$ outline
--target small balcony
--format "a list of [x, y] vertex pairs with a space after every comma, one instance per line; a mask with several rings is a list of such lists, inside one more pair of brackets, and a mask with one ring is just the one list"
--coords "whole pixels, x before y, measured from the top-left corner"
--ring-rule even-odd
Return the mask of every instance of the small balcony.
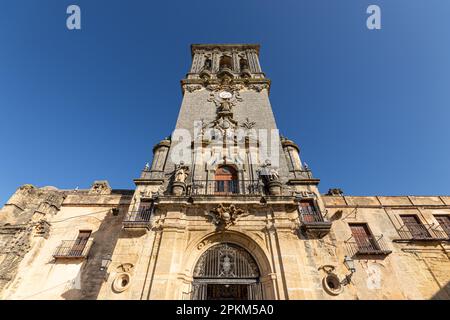
[[315, 235], [319, 237], [323, 237], [324, 235], [328, 234], [331, 229], [332, 223], [326, 220], [322, 214], [318, 209], [312, 210], [306, 210], [301, 207], [300, 212], [301, 229], [307, 233]]
[[189, 189], [189, 194], [195, 196], [224, 196], [247, 195], [263, 195], [263, 185], [257, 180], [195, 180]]
[[144, 228], [148, 229], [150, 226], [150, 220], [152, 213], [152, 207], [146, 207], [146, 208], [135, 211], [130, 211], [126, 217], [123, 222], [123, 226], [125, 229], [140, 228], [140, 229]]
[[66, 258], [67, 259], [82, 259], [87, 258], [90, 249], [93, 243], [93, 240], [82, 241], [76, 240], [64, 240], [57, 248], [52, 256], [56, 259]]
[[401, 238], [396, 241], [446, 241], [450, 240], [448, 235], [443, 231], [437, 230], [435, 225], [424, 224], [410, 225], [405, 224], [397, 230]]
[[390, 254], [392, 252], [388, 247], [385, 240], [384, 241], [383, 235], [377, 236], [372, 235], [364, 237], [354, 237], [353, 234], [350, 238], [345, 241], [345, 245], [346, 244], [351, 256], [364, 256], [368, 255], [383, 256]]

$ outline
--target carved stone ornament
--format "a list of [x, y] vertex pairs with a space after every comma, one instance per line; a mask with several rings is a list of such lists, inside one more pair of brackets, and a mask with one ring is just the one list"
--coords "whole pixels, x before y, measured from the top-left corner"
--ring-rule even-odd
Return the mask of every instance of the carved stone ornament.
[[257, 92], [261, 92], [262, 90], [270, 88], [268, 84], [249, 84], [247, 88], [251, 90], [253, 90]]
[[213, 102], [220, 111], [231, 111], [234, 106], [239, 102], [243, 101], [243, 100], [239, 93], [239, 89], [231, 87], [227, 87], [221, 88], [220, 87], [215, 89], [211, 91], [209, 98], [206, 100], [209, 102]]
[[130, 273], [134, 266], [132, 263], [124, 263], [122, 264], [117, 267], [117, 271], [119, 272], [123, 272]]
[[253, 128], [255, 126], [256, 122], [250, 121], [248, 117], [247, 116], [245, 123], [244, 121], [241, 125], [241, 127], [246, 129], [249, 130]]
[[245, 210], [236, 208], [233, 204], [227, 207], [221, 204], [209, 212], [204, 213], [211, 217], [214, 224], [218, 226], [223, 226], [221, 227], [227, 228], [230, 226], [235, 224], [238, 217], [245, 213]]
[[120, 293], [128, 289], [130, 285], [131, 280], [131, 276], [130, 274], [126, 272], [121, 272], [123, 273], [118, 273], [115, 278], [112, 285], [114, 292], [119, 293]]
[[317, 198], [316, 194], [314, 192], [310, 191], [298, 191], [294, 193], [296, 198]]
[[185, 91], [187, 91], [191, 93], [202, 89], [204, 87], [201, 85], [184, 85], [183, 87]]
[[212, 102], [216, 105], [217, 111], [216, 120], [212, 121], [208, 126], [212, 128], [217, 128], [223, 131], [230, 129], [235, 129], [237, 126], [237, 121], [233, 119], [233, 114], [232, 110], [235, 105], [242, 100], [239, 94], [240, 89], [231, 85], [221, 85], [214, 89], [211, 89], [212, 91], [207, 101]]
[[188, 170], [189, 170], [188, 166], [184, 165], [184, 163], [181, 163], [176, 166], [174, 180], [176, 182], [186, 182], [186, 180], [188, 176]]
[[277, 169], [271, 167], [271, 163], [267, 160], [257, 171], [259, 175], [265, 183], [267, 183], [273, 181], [279, 181], [280, 177]]
[[111, 188], [106, 180], [102, 181], [95, 181], [90, 190], [89, 189], [89, 194], [110, 194], [112, 189]]
[[41, 237], [48, 238], [49, 233], [50, 229], [50, 224], [48, 221], [44, 220], [39, 220], [36, 224], [34, 228], [35, 228], [35, 236], [37, 237]]

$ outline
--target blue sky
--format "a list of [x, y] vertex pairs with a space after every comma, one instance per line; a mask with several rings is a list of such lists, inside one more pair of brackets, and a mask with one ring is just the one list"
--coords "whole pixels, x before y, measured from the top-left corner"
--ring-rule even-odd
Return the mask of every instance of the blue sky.
[[[261, 68], [272, 80], [271, 99], [277, 122], [282, 134], [296, 141], [301, 146], [301, 155], [321, 181], [320, 190], [325, 193], [330, 187], [340, 187], [349, 195], [450, 194], [450, 125], [450, 18], [450, 2], [445, 0], [263, 1], [163, 1], [11, 0], [2, 2], [0, 13], [0, 113], [0, 202], [4, 203], [19, 185], [29, 183], [39, 186], [52, 185], [61, 188], [88, 188], [94, 180], [107, 179], [113, 188], [134, 188], [132, 180], [152, 157], [152, 146], [173, 130], [182, 98], [179, 81], [190, 68], [190, 43], [261, 43]], [[369, 31], [366, 27], [366, 9], [370, 3], [380, 5], [382, 12], [382, 31]], [[66, 9], [69, 4], [78, 4], [82, 11], [82, 31], [69, 31], [66, 27]]]

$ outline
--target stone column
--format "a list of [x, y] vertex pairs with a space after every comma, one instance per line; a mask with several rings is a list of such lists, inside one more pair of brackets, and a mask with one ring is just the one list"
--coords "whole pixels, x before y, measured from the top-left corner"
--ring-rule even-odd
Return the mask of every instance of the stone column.
[[249, 167], [251, 171], [252, 169], [252, 175], [254, 180], [258, 180], [258, 175], [256, 171], [258, 168], [259, 161], [258, 158], [258, 149], [257, 142], [249, 139], [248, 154]]
[[258, 73], [262, 72], [261, 71], [256, 50], [252, 49], [248, 50], [247, 49], [247, 54], [249, 65], [251, 72]]
[[232, 52], [233, 66], [233, 71], [236, 72], [240, 72], [239, 60], [238, 53], [236, 49], [235, 48]]
[[182, 284], [182, 280], [178, 279], [178, 275], [181, 271], [184, 251], [186, 243], [186, 222], [184, 214], [179, 207], [167, 212], [162, 229], [155, 263], [152, 270], [146, 275], [151, 278], [151, 282], [149, 286], [149, 291], [148, 299], [152, 300], [159, 299], [163, 300], [180, 299], [179, 293], [179, 289]]
[[256, 66], [257, 72], [262, 72], [261, 67], [259, 61], [259, 57], [256, 51], [257, 50], [253, 50], [253, 54]]
[[214, 49], [213, 51], [212, 58], [212, 71], [213, 73], [217, 73], [219, 69], [220, 51], [218, 49]]
[[199, 72], [201, 67], [201, 63], [203, 59], [202, 58], [203, 55], [199, 52], [195, 52], [192, 62], [192, 64], [191, 68], [190, 73], [197, 73]]

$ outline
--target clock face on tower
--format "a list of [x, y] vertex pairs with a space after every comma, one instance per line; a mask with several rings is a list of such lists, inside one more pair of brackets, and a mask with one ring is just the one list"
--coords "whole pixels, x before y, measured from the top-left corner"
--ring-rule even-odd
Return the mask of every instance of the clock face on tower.
[[229, 92], [227, 91], [223, 91], [219, 93], [219, 97], [223, 99], [230, 99], [232, 96], [233, 95]]

